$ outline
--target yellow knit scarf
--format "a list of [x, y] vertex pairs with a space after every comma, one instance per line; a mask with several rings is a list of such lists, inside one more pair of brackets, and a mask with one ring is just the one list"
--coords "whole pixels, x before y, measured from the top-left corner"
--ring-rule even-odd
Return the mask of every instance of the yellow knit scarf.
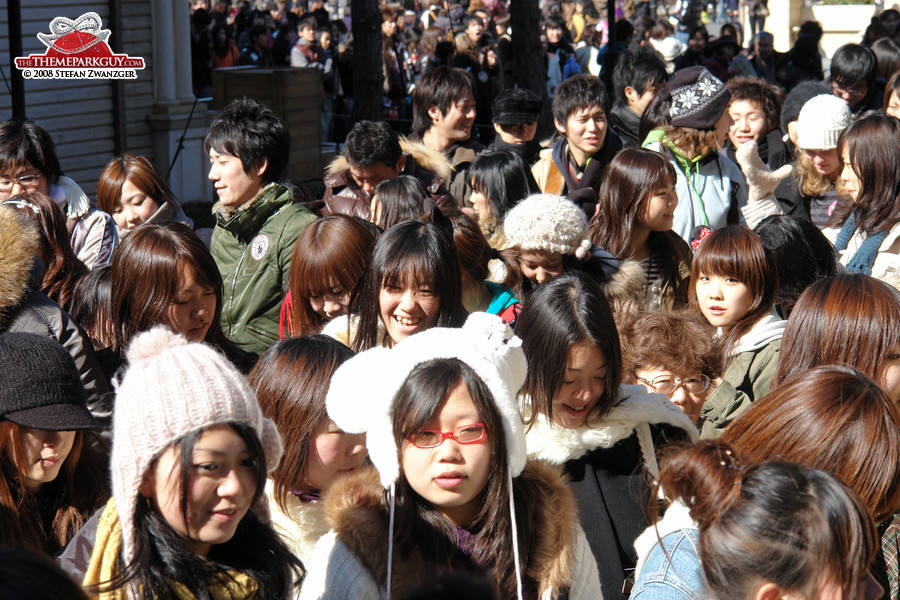
[[[114, 500], [110, 498], [99, 519], [95, 542], [88, 567], [82, 584], [86, 587], [111, 581], [118, 572], [118, 558], [122, 543], [122, 530]], [[252, 600], [256, 597], [257, 583], [244, 573], [231, 571], [218, 577], [218, 581], [213, 582], [209, 587], [210, 594], [216, 600]], [[90, 597], [100, 600], [127, 600], [131, 599], [130, 589], [127, 585], [110, 591], [104, 591]], [[180, 582], [170, 581], [169, 586], [180, 600], [196, 600], [195, 596]]]

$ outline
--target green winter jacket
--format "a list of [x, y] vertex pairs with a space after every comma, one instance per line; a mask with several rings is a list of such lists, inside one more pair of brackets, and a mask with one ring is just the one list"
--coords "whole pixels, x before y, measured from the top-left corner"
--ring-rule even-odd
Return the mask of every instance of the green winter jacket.
[[217, 221], [210, 244], [210, 250], [218, 266], [224, 285], [221, 323], [224, 334], [247, 350], [260, 354], [278, 340], [279, 310], [285, 291], [294, 243], [303, 231], [316, 217], [310, 211], [293, 201], [288, 187], [275, 183], [264, 188], [257, 197], [235, 210], [217, 203], [213, 209]]

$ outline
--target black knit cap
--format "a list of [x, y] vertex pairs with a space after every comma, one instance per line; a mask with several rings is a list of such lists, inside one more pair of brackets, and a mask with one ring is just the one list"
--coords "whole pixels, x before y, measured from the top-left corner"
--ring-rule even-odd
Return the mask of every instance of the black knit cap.
[[516, 125], [536, 122], [540, 116], [542, 105], [542, 101], [540, 97], [530, 90], [519, 88], [509, 88], [501, 92], [495, 99], [492, 106], [492, 122], [501, 125]]
[[783, 105], [781, 115], [781, 128], [783, 132], [787, 133], [787, 127], [788, 123], [798, 120], [800, 111], [807, 101], [819, 95], [832, 93], [831, 87], [819, 81], [805, 81], [796, 85], [786, 96]]
[[703, 66], [695, 66], [676, 71], [660, 93], [670, 101], [669, 113], [672, 127], [685, 127], [697, 129], [711, 129], [723, 114], [731, 98], [731, 94], [724, 84]]
[[23, 427], [51, 431], [67, 431], [99, 428], [98, 424], [86, 407], [87, 396], [74, 361], [67, 351], [56, 341], [45, 336], [27, 333], [7, 332], [0, 335], [0, 417]]

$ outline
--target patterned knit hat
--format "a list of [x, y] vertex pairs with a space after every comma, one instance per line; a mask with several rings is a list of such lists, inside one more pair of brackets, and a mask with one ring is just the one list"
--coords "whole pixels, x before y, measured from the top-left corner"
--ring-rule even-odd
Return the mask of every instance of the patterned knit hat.
[[522, 200], [507, 213], [504, 222], [504, 230], [507, 240], [507, 247], [515, 247], [522, 251], [542, 251], [567, 255], [574, 255], [581, 260], [588, 258], [591, 245], [587, 237], [588, 225], [586, 215], [578, 206], [563, 197], [550, 194], [534, 194]]
[[[267, 473], [277, 466], [282, 453], [281, 439], [273, 422], [263, 417], [253, 392], [243, 377], [225, 357], [209, 346], [201, 343], [192, 343], [161, 325], [135, 337], [127, 351], [128, 367], [116, 391], [111, 462], [113, 493], [122, 529], [122, 557], [128, 565], [134, 556], [134, 514], [142, 480], [155, 459], [164, 451], [186, 435], [217, 425], [235, 422], [247, 425], [255, 431], [264, 449]], [[264, 501], [254, 506], [258, 512]]]
[[697, 129], [711, 129], [722, 115], [731, 99], [731, 94], [723, 83], [702, 66], [695, 66], [676, 71], [661, 92], [663, 99], [670, 101], [669, 113], [672, 127], [685, 127]]
[[830, 94], [823, 94], [808, 100], [799, 113], [797, 125], [797, 144], [799, 148], [811, 150], [830, 150], [836, 148], [840, 133], [849, 126], [852, 117], [849, 107], [842, 99]]

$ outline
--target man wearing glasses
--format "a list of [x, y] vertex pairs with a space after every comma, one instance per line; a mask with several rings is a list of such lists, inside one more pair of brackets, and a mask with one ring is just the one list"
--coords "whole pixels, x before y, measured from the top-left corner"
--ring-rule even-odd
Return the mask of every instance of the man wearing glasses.
[[0, 202], [23, 193], [42, 193], [53, 199], [66, 215], [71, 245], [78, 258], [90, 269], [107, 263], [118, 241], [115, 225], [110, 215], [91, 206], [88, 198], [75, 181], [63, 175], [52, 138], [46, 130], [29, 120], [11, 119], [0, 122]]
[[831, 82], [833, 94], [846, 102], [854, 117], [872, 109], [878, 110], [882, 108], [883, 86], [876, 81], [877, 71], [877, 64], [875, 55], [867, 48], [858, 44], [846, 44], [837, 50], [832, 58], [831, 69]]

